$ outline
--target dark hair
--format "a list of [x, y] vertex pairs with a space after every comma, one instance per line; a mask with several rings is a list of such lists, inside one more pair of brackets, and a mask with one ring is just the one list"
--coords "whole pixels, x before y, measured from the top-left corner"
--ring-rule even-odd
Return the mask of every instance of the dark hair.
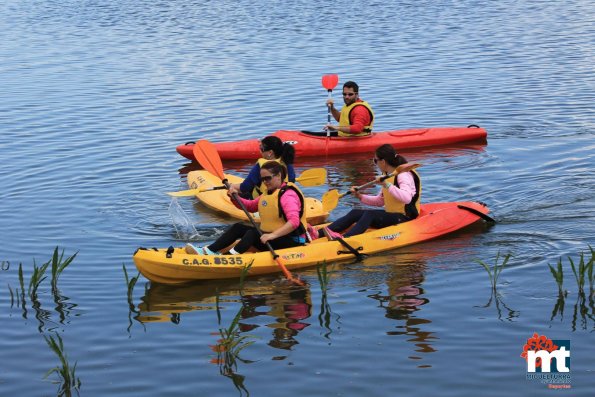
[[359, 88], [357, 84], [358, 83], [356, 83], [352, 81], [346, 81], [348, 82], [344, 83], [343, 88], [352, 88], [355, 93], [357, 93], [359, 92]]
[[390, 165], [394, 167], [398, 167], [399, 165], [407, 163], [407, 160], [402, 156], [397, 153], [394, 147], [389, 144], [384, 144], [376, 149], [375, 154], [378, 159], [384, 160]]
[[271, 135], [266, 137], [261, 140], [261, 145], [264, 150], [272, 150], [274, 153], [276, 158], [281, 158], [285, 164], [293, 164], [295, 156], [295, 150], [292, 145], [287, 143], [283, 143], [280, 138]]
[[266, 161], [260, 168], [262, 169], [260, 170], [265, 169], [271, 173], [272, 175], [276, 175], [280, 174], [281, 176], [281, 180], [283, 181], [286, 179], [287, 175], [287, 171], [286, 167], [282, 164], [276, 161]]

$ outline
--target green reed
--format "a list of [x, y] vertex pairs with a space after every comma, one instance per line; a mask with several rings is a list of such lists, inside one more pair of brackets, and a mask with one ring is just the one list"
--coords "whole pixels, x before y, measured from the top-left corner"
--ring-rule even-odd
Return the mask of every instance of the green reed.
[[[577, 263], [569, 256], [568, 260], [579, 290], [579, 294], [585, 293], [585, 287], [587, 283], [591, 294], [593, 293], [593, 286], [595, 281], [594, 276], [594, 272], [595, 250], [589, 245], [591, 257], [588, 261], [586, 261], [584, 252], [581, 252], [578, 263]], [[551, 265], [548, 265], [553, 276], [558, 286], [560, 295], [563, 293], [562, 285], [563, 283], [563, 273], [562, 258], [560, 257], [558, 261], [556, 269]]]
[[585, 263], [585, 257], [583, 252], [581, 252], [580, 257], [579, 263], [575, 266], [575, 264], [571, 257], [568, 257], [574, 275], [579, 289], [579, 293], [584, 293], [585, 282], [588, 282], [591, 294], [593, 291], [593, 270], [595, 253], [592, 247], [590, 245], [589, 247], [591, 254], [591, 259]]
[[487, 264], [480, 260], [476, 260], [486, 271], [488, 273], [492, 287], [493, 292], [496, 292], [498, 279], [502, 271], [506, 265], [512, 255], [510, 253], [505, 256], [504, 257], [502, 264], [499, 264], [500, 258], [500, 252], [498, 252], [495, 261], [493, 268], [490, 268]]
[[242, 335], [239, 327], [243, 306], [238, 311], [231, 322], [228, 327], [221, 327], [220, 296], [217, 290], [216, 299], [216, 309], [219, 327], [219, 334], [220, 338], [217, 345], [218, 361], [222, 373], [228, 376], [236, 371], [238, 361], [244, 362], [248, 362], [240, 357], [240, 352], [255, 342], [247, 340], [255, 337], [251, 335]]
[[254, 262], [254, 260], [253, 260], [245, 266], [244, 267], [240, 275], [240, 283], [239, 288], [240, 296], [243, 296], [243, 289], [245, 280], [248, 275], [249, 271], [252, 266]]
[[136, 284], [140, 276], [140, 272], [138, 272], [136, 276], [131, 278], [130, 279], [126, 268], [124, 264], [123, 265], [123, 270], [125, 277], [125, 281], [127, 288], [127, 300], [130, 308], [134, 310], [133, 295], [133, 291]]
[[[19, 279], [19, 284], [21, 288], [20, 299], [21, 297], [21, 304], [24, 311], [24, 315], [26, 318], [26, 306], [25, 295], [24, 278], [22, 265], [20, 262], [19, 267], [18, 275]], [[17, 294], [18, 296], [18, 291]]]
[[329, 275], [326, 261], [323, 261], [322, 263], [317, 266], [317, 274], [321, 290], [324, 295], [328, 291]]
[[48, 277], [45, 274], [48, 267], [50, 263], [49, 261], [39, 267], [37, 265], [34, 259], [33, 270], [29, 283], [28, 294], [32, 301], [37, 300], [37, 291], [42, 282]]
[[48, 337], [44, 336], [47, 344], [58, 357], [61, 364], [51, 369], [45, 374], [44, 379], [48, 378], [51, 374], [55, 373], [59, 376], [60, 380], [52, 383], [60, 384], [57, 395], [71, 397], [73, 388], [76, 391], [77, 395], [80, 395], [81, 380], [76, 376], [76, 363], [71, 367], [68, 361], [68, 358], [64, 350], [64, 347], [62, 339], [57, 333], [55, 339], [52, 335]]
[[61, 253], [59, 257], [58, 254], [59, 247], [56, 246], [51, 260], [47, 264], [51, 263], [51, 274], [52, 278], [51, 281], [52, 291], [57, 291], [57, 287], [58, 279], [61, 274], [74, 260], [78, 253], [77, 252], [71, 256], [64, 260], [64, 248]]
[[564, 280], [562, 264], [562, 259], [560, 258], [557, 264], [557, 268], [555, 269], [552, 265], [548, 264], [548, 265], [553, 276], [558, 286], [559, 295], [564, 295], [563, 286], [563, 280]]

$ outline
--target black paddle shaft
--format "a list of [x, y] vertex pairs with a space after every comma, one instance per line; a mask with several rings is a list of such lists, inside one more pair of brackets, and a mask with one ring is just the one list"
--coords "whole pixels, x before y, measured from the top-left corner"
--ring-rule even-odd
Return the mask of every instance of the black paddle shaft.
[[[244, 212], [247, 216], [252, 225], [258, 232], [259, 236], [263, 236], [263, 233], [258, 226], [248, 210], [246, 208], [244, 204], [240, 199], [237, 193], [232, 193], [233, 198], [240, 206]], [[267, 241], [265, 244], [273, 256], [273, 259], [277, 259], [279, 256], [269, 242]], [[229, 190], [230, 185], [227, 179], [222, 180], [222, 182]]]

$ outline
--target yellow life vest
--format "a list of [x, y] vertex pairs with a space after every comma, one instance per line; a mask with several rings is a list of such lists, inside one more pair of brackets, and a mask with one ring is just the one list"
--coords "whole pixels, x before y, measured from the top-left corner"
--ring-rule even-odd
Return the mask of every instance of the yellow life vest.
[[282, 209], [280, 202], [281, 196], [288, 190], [294, 190], [297, 194], [300, 200], [301, 205], [300, 214], [300, 220], [301, 226], [295, 229], [290, 235], [299, 235], [305, 233], [307, 223], [304, 205], [304, 195], [294, 183], [286, 183], [285, 185], [270, 194], [264, 193], [261, 195], [258, 206], [258, 210], [261, 221], [260, 227], [263, 232], [268, 233], [272, 232], [283, 226], [287, 221], [286, 217]]
[[[421, 198], [422, 188], [421, 180], [418, 173], [414, 170], [411, 171], [415, 184], [416, 192], [410, 203], [406, 204], [398, 200], [389, 193], [389, 189], [382, 187], [382, 192], [384, 199], [384, 206], [386, 211], [390, 213], [402, 213], [412, 219], [416, 218], [419, 215]], [[397, 176], [392, 177], [385, 181], [391, 182], [398, 187]]]
[[363, 131], [361, 133], [355, 134], [346, 133], [338, 130], [338, 136], [342, 136], [346, 137], [353, 136], [362, 136], [369, 135], [372, 131], [374, 119], [374, 114], [370, 105], [365, 101], [357, 101], [352, 104], [348, 106], [343, 106], [340, 113], [339, 126], [350, 126], [350, 115], [353, 108], [360, 105], [365, 107], [369, 111], [370, 115], [370, 124], [364, 127]]
[[[263, 181], [259, 186], [255, 186], [252, 192], [252, 198], [256, 198], [262, 194], [262, 192], [266, 192], [267, 188]], [[285, 164], [281, 159], [277, 159], [269, 160], [262, 158], [257, 159], [257, 163], [261, 169], [266, 162], [273, 161], [277, 162], [283, 165], [287, 168]], [[286, 177], [284, 181], [287, 182], [288, 178]]]

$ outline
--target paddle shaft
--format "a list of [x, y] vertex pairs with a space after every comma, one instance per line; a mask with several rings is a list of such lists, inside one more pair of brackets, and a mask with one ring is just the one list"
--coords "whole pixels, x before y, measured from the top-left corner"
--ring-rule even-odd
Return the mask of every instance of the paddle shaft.
[[[229, 189], [230, 185], [224, 174], [221, 159], [215, 146], [210, 142], [206, 140], [199, 140], [195, 145], [193, 149], [193, 153], [201, 166], [210, 173], [219, 177], [227, 188]], [[293, 277], [292, 275], [279, 258], [278, 254], [274, 250], [268, 241], [266, 245], [272, 255], [274, 260], [281, 269], [287, 279], [299, 285], [304, 286], [305, 284], [300, 280]], [[257, 231], [260, 237], [262, 236], [262, 232], [235, 191], [232, 196], [240, 206], [253, 226]]]
[[[398, 167], [391, 173], [387, 175], [382, 176], [379, 180], [380, 182], [384, 181], [389, 178], [397, 175], [401, 173], [410, 171], [416, 168], [420, 165], [416, 163], [412, 164], [405, 163]], [[373, 180], [355, 188], [356, 191], [366, 188], [375, 184], [379, 181]], [[338, 196], [342, 197], [351, 193], [351, 190], [350, 190]], [[402, 167], [406, 165], [408, 167]]]
[[[299, 280], [294, 278], [289, 271], [279, 259], [279, 256], [268, 241], [265, 244], [268, 249], [286, 277], [287, 278], [303, 286], [303, 283]], [[264, 235], [263, 233], [256, 223], [249, 211], [247, 209], [237, 193], [232, 193], [233, 198], [240, 206], [247, 216], [250, 222], [260, 236]], [[226, 178], [222, 181], [229, 190], [230, 185]]]
[[[299, 176], [295, 180], [300, 183], [304, 186], [316, 186], [320, 185], [324, 183], [326, 179], [326, 169], [322, 168], [313, 168], [305, 171]], [[222, 185], [221, 186], [209, 187], [204, 187], [174, 192], [168, 192], [169, 195], [175, 197], [182, 197], [193, 196], [203, 192], [226, 189], [226, 186]]]

